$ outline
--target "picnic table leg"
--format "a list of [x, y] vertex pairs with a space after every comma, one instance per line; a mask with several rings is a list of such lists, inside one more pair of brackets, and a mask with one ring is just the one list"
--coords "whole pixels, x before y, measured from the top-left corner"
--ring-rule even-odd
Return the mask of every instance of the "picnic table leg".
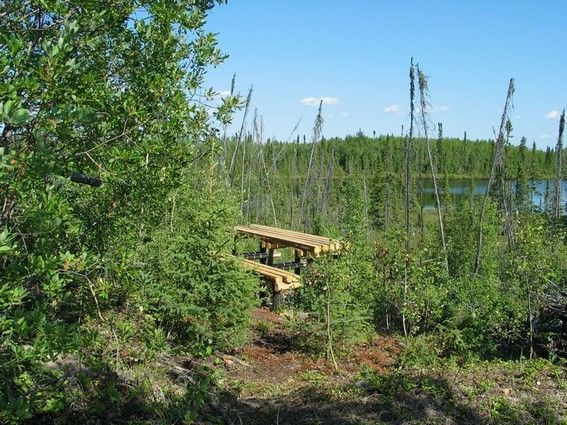
[[[261, 242], [260, 245], [259, 251], [262, 255], [263, 254], [267, 252], [267, 250], [265, 246], [264, 243]], [[260, 263], [263, 264], [267, 264], [267, 258], [262, 256], [260, 259]]]
[[237, 255], [237, 240], [238, 236], [236, 234], [233, 239], [233, 242], [232, 255]]
[[[297, 249], [295, 251], [295, 261], [298, 265], [301, 261], [301, 251]], [[301, 273], [301, 267], [299, 266], [300, 267], [296, 267], [294, 271], [296, 273], [294, 274], [300, 275]]]
[[307, 262], [307, 266], [310, 267], [314, 261], [314, 258], [310, 256], [309, 256], [306, 261]]
[[269, 266], [273, 266], [274, 253], [274, 249], [273, 248], [269, 248], [268, 250], [267, 265]]
[[272, 296], [272, 310], [275, 311], [284, 303], [285, 299], [285, 295], [281, 292], [276, 293], [274, 292]]

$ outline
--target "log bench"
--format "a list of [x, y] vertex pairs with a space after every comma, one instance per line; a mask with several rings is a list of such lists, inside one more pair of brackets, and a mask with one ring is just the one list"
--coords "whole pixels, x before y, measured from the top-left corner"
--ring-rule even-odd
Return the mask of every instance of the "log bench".
[[260, 274], [272, 285], [274, 293], [278, 293], [287, 291], [291, 289], [295, 289], [301, 286], [300, 277], [297, 275], [288, 271], [278, 268], [259, 263], [251, 260], [243, 259], [242, 262], [245, 268], [252, 270]]

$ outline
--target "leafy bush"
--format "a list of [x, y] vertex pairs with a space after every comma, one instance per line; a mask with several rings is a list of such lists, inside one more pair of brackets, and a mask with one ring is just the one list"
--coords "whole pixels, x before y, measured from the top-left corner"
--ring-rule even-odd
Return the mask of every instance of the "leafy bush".
[[[17, 421], [64, 408], [65, 401], [59, 375], [44, 365], [67, 352], [79, 355], [86, 333], [99, 331], [96, 325], [87, 330], [85, 324], [95, 321], [108, 322], [127, 313], [132, 300], [125, 284], [131, 278], [136, 249], [148, 239], [148, 234], [161, 222], [168, 204], [167, 196], [180, 186], [183, 169], [200, 167], [196, 155], [206, 157], [217, 134], [206, 108], [192, 101], [196, 92], [202, 93], [206, 67], [221, 63], [224, 57], [217, 47], [215, 36], [203, 30], [208, 10], [220, 1], [144, 2], [142, 18], [136, 1], [119, 0], [110, 7], [100, 1], [76, 3], [63, 0], [48, 0], [37, 3], [11, 0], [0, 3], [0, 247], [0, 395], [0, 422]], [[214, 279], [228, 270], [236, 282], [242, 282], [230, 262], [224, 265], [199, 266], [192, 278]], [[218, 323], [212, 339], [227, 339], [219, 329], [242, 323], [247, 319], [214, 313], [210, 316]], [[215, 118], [224, 123], [239, 99], [229, 96], [215, 112]], [[97, 350], [85, 349], [86, 361], [99, 362]], [[199, 297], [215, 302], [214, 289]], [[251, 284], [232, 293], [245, 297]]]
[[238, 216], [237, 210], [232, 206], [237, 204], [226, 201], [230, 199], [229, 192], [220, 184], [208, 184], [201, 174], [186, 178], [184, 186], [171, 194], [171, 212], [149, 236], [151, 240], [141, 247], [137, 261], [140, 265], [140, 280], [133, 283], [136, 300], [184, 350], [195, 353], [209, 353], [213, 349], [225, 349], [235, 347], [243, 342], [249, 319], [250, 310], [257, 305], [258, 279], [241, 268], [237, 259], [231, 255], [233, 227]]
[[[337, 351], [345, 350], [348, 344], [364, 340], [372, 329], [373, 303], [368, 301], [372, 293], [370, 289], [372, 282], [364, 280], [364, 274], [360, 274], [352, 253], [344, 253], [336, 258], [320, 258], [315, 261], [304, 278], [305, 285], [298, 291], [296, 306], [300, 310], [308, 313], [307, 319], [293, 323], [299, 345], [310, 351], [321, 353], [330, 347]], [[362, 298], [358, 294], [366, 294]]]

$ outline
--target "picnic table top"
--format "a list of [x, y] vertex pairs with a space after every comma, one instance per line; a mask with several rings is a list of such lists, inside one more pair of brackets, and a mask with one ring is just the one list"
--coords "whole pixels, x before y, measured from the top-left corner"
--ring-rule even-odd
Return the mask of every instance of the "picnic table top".
[[294, 247], [317, 257], [321, 253], [331, 252], [330, 253], [339, 251], [346, 246], [340, 241], [321, 236], [283, 229], [257, 224], [251, 224], [246, 226], [236, 226], [235, 229], [238, 233], [243, 234], [257, 238], [261, 240], [267, 249], [273, 249], [289, 247]]

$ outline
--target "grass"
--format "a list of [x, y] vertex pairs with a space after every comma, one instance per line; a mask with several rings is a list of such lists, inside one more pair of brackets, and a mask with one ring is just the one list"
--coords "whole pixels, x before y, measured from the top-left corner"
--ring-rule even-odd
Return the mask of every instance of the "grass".
[[[309, 371], [298, 374], [293, 385], [280, 386], [271, 384], [265, 385], [240, 381], [225, 388], [223, 394], [223, 409], [248, 424], [274, 423], [277, 416], [279, 424], [304, 424], [319, 423], [334, 424], [417, 423], [440, 424], [567, 424], [567, 397], [562, 389], [566, 378], [560, 367], [541, 360], [517, 362], [475, 362], [460, 368], [450, 361], [424, 369], [395, 369], [385, 373], [377, 373], [369, 368], [362, 367], [359, 372], [345, 381], [337, 380], [335, 376], [318, 371]], [[240, 398], [243, 390], [247, 395]]]

